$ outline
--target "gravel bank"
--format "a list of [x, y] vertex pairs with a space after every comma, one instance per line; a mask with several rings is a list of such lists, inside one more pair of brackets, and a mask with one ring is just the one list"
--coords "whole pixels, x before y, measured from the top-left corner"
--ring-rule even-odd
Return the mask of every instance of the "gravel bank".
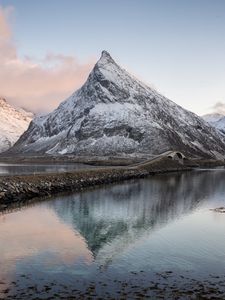
[[57, 173], [32, 175], [10, 176], [0, 178], [0, 211], [10, 208], [10, 206], [23, 204], [34, 198], [42, 197], [46, 197], [63, 192], [77, 192], [89, 187], [92, 187], [104, 184], [108, 184], [136, 178], [142, 178], [151, 175], [162, 173], [178, 171], [190, 170], [190, 168], [180, 164], [167, 158], [163, 158], [154, 163], [145, 164], [134, 167], [122, 167], [94, 169], [88, 169], [64, 173]]

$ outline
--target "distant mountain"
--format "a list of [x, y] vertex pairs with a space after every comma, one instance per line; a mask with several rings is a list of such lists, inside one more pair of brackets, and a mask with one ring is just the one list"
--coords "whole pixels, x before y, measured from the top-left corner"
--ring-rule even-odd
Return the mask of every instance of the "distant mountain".
[[2, 152], [8, 150], [15, 143], [28, 127], [31, 120], [32, 120], [33, 114], [29, 113], [22, 109], [18, 109], [13, 107], [7, 103], [5, 99], [0, 97], [0, 152]]
[[224, 115], [220, 113], [210, 113], [212, 114], [207, 114], [201, 117], [204, 119], [204, 120], [211, 124], [213, 124], [218, 121], [222, 118], [224, 117]]
[[72, 153], [76, 155], [98, 155], [149, 154], [157, 154], [169, 150], [176, 149], [195, 156], [210, 157], [225, 157], [225, 145], [219, 132], [202, 119], [193, 113], [186, 110], [163, 96], [153, 89], [138, 80], [123, 69], [112, 59], [108, 52], [103, 51], [100, 60], [96, 63], [85, 84], [62, 103], [50, 114], [36, 118], [32, 121], [28, 129], [10, 151], [12, 153], [30, 153], [67, 154]]
[[225, 115], [217, 113], [213, 114], [208, 114], [203, 116], [203, 119], [209, 123], [209, 124], [217, 129], [224, 134], [225, 134]]

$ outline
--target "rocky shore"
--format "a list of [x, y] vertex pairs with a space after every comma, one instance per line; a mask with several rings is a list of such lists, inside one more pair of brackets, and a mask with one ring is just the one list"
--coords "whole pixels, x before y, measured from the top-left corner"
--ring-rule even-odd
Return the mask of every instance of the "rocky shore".
[[35, 198], [46, 197], [63, 192], [76, 192], [81, 191], [84, 189], [104, 184], [108, 184], [130, 179], [146, 177], [147, 176], [162, 173], [179, 171], [192, 170], [189, 166], [180, 164], [180, 163], [167, 158], [163, 158], [155, 162], [147, 164], [140, 164], [135, 166], [117, 167], [109, 167], [94, 169], [88, 169], [64, 173], [59, 173], [28, 175], [0, 177], [0, 211], [2, 211], [12, 207], [24, 204]]
[[0, 295], [0, 299], [35, 299], [39, 300], [44, 299], [48, 300], [69, 299], [106, 299], [110, 300], [117, 299], [121, 300], [132, 299], [166, 299], [170, 300], [179, 299], [194, 299], [198, 300], [209, 299], [224, 299], [225, 295], [225, 289], [224, 276], [220, 276], [209, 274], [205, 279], [199, 279], [195, 278], [188, 272], [177, 274], [169, 270], [161, 273], [146, 272], [142, 270], [138, 272], [129, 272], [126, 279], [119, 276], [115, 278], [104, 278], [103, 274], [98, 274], [98, 277], [90, 281], [84, 281], [83, 278], [76, 278], [71, 282], [68, 278], [66, 285], [59, 281], [50, 281], [46, 283], [42, 277], [39, 283], [33, 283], [38, 279], [34, 279], [32, 274], [27, 275], [21, 274], [19, 278], [10, 283], [11, 289], [3, 282], [1, 284]]

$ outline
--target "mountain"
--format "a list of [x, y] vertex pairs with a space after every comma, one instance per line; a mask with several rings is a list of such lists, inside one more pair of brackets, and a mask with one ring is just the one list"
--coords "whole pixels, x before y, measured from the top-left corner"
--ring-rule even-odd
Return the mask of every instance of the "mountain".
[[209, 123], [209, 124], [217, 129], [224, 134], [225, 134], [225, 116], [223, 114], [215, 113], [216, 114], [211, 114], [205, 115], [204, 114], [203, 119]]
[[204, 120], [211, 124], [213, 124], [218, 121], [222, 118], [224, 117], [224, 115], [220, 113], [210, 113], [212, 114], [207, 114], [201, 117], [204, 119]]
[[59, 105], [57, 109], [47, 115], [36, 118], [32, 121], [28, 129], [10, 151], [10, 153], [33, 153], [62, 154], [89, 155], [156, 154], [173, 149], [177, 149], [191, 155], [207, 157], [225, 157], [225, 145], [219, 132], [211, 127], [207, 122], [193, 113], [186, 110], [163, 96], [137, 79], [119, 66], [112, 58], [108, 52], [103, 51], [101, 57], [94, 67], [84, 85], [67, 99]]
[[29, 113], [21, 109], [17, 109], [8, 104], [5, 99], [0, 97], [0, 152], [6, 151], [8, 149], [13, 145], [24, 132], [28, 128], [29, 124], [33, 117], [32, 113]]
[[210, 124], [215, 127], [217, 129], [224, 134], [225, 134], [225, 116], [224, 116], [217, 121], [213, 123]]

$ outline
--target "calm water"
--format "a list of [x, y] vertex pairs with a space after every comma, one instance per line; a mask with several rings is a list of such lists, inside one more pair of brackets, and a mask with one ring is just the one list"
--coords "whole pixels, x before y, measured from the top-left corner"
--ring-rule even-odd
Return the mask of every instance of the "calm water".
[[[126, 299], [132, 299], [139, 294], [138, 288], [155, 296], [159, 290], [164, 299], [170, 299], [172, 289], [192, 289], [199, 282], [206, 282], [207, 288], [211, 285], [220, 291], [220, 299], [224, 297], [225, 261], [225, 214], [215, 212], [209, 209], [225, 206], [225, 170], [204, 170], [179, 174], [157, 176], [147, 179], [132, 181], [72, 195], [54, 198], [50, 201], [40, 203], [0, 216], [0, 295], [8, 296], [13, 295], [19, 299], [37, 297], [44, 299], [48, 295], [57, 298], [70, 295], [92, 295], [92, 299], [100, 295], [105, 299], [110, 296], [114, 299], [122, 299], [122, 290]], [[149, 288], [150, 283], [154, 286]]]
[[66, 172], [69, 171], [77, 170], [78, 169], [93, 168], [93, 166], [91, 166], [84, 164], [77, 163], [75, 164], [35, 164], [37, 165], [31, 164], [17, 164], [1, 163], [0, 161], [0, 176], [9, 175], [31, 174], [42, 173]]

